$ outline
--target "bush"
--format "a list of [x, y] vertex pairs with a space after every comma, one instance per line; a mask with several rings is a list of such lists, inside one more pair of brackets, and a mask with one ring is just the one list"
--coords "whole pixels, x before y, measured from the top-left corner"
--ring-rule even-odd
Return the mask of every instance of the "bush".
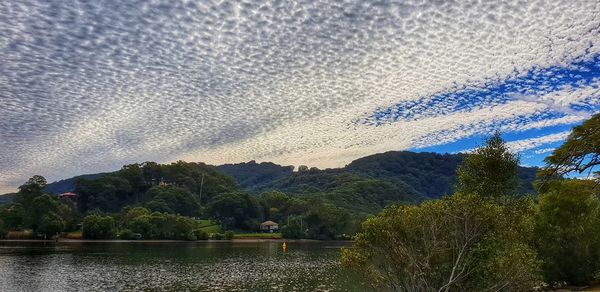
[[234, 237], [234, 232], [232, 231], [227, 231], [226, 233], [225, 231], [224, 238], [224, 239], [228, 240], [232, 240]]
[[208, 240], [209, 238], [209, 234], [205, 231], [200, 229], [196, 229], [195, 231], [194, 229], [194, 233], [198, 241], [199, 240]]
[[185, 240], [192, 241], [196, 241], [197, 239], [197, 238], [194, 232], [192, 231], [191, 231], [187, 233], [184, 239]]
[[110, 216], [106, 216], [97, 214], [93, 214], [85, 217], [83, 221], [83, 238], [88, 239], [111, 239], [115, 237], [115, 220]]
[[547, 192], [539, 197], [539, 210], [536, 217], [535, 224], [536, 249], [543, 262], [542, 266], [545, 278], [548, 283], [566, 282], [572, 285], [586, 285], [591, 283], [600, 271], [600, 203], [594, 190], [594, 181], [569, 180], [560, 182], [553, 182], [547, 186]]
[[213, 234], [212, 235], [212, 239], [215, 240], [223, 240], [225, 236], [224, 235], [224, 234], [219, 233], [215, 233]]
[[118, 234], [119, 239], [128, 240], [138, 240], [142, 238], [142, 235], [139, 233], [135, 233], [129, 229], [124, 229]]
[[440, 200], [427, 201], [418, 206], [403, 206], [387, 208], [379, 215], [369, 219], [363, 223], [363, 231], [357, 235], [352, 249], [342, 249], [342, 264], [365, 275], [377, 290], [416, 291], [441, 291], [447, 288], [451, 291], [485, 291], [500, 287], [507, 291], [527, 291], [538, 283], [538, 263], [534, 251], [527, 245], [532, 236], [532, 204], [531, 200], [515, 199], [505, 205], [499, 205], [492, 199], [487, 199], [480, 196], [456, 194]]
[[65, 223], [61, 217], [53, 212], [49, 212], [49, 213], [45, 215], [41, 218], [40, 223], [36, 231], [44, 235], [44, 237], [48, 236], [52, 236], [57, 234], [63, 231], [65, 227]]
[[281, 230], [281, 233], [283, 238], [292, 239], [298, 239], [306, 237], [306, 236], [302, 228], [301, 222], [302, 218], [298, 216], [293, 216], [289, 218], [289, 224], [284, 226]]

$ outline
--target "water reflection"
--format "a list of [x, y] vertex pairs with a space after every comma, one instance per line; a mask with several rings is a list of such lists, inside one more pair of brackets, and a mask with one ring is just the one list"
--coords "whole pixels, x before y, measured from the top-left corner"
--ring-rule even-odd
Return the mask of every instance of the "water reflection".
[[12, 243], [0, 243], [0, 291], [207, 291], [364, 291], [355, 278], [339, 266], [339, 243], [288, 243], [287, 250], [284, 255], [280, 242], [249, 243], [80, 243], [52, 245]]

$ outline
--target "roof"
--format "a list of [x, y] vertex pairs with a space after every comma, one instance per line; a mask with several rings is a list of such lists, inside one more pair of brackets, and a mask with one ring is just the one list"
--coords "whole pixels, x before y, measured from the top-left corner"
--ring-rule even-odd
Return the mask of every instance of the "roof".
[[271, 221], [266, 221], [262, 223], [261, 222], [261, 226], [273, 226], [278, 225], [278, 223]]
[[58, 197], [68, 197], [77, 196], [77, 194], [70, 192], [66, 192], [58, 195], [60, 196]]

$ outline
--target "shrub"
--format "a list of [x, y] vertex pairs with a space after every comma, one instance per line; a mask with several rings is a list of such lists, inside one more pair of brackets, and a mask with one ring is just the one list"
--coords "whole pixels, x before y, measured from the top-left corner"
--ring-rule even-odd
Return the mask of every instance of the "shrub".
[[545, 278], [548, 283], [566, 282], [572, 285], [588, 285], [600, 271], [600, 203], [594, 190], [594, 181], [569, 180], [560, 182], [554, 182], [547, 186], [547, 192], [539, 197], [539, 210], [536, 217], [535, 224], [536, 249], [543, 262], [542, 266]]
[[232, 240], [234, 237], [234, 232], [232, 231], [226, 231], [224, 235], [224, 239], [228, 240]]
[[44, 235], [44, 237], [48, 236], [52, 236], [57, 234], [63, 231], [65, 227], [65, 222], [60, 216], [53, 212], [49, 212], [49, 213], [45, 215], [41, 218], [40, 223], [36, 231]]
[[142, 235], [139, 233], [135, 233], [129, 229], [124, 229], [118, 234], [119, 239], [128, 240], [138, 240], [142, 238]]
[[98, 214], [93, 214], [85, 217], [83, 221], [83, 238], [88, 239], [111, 239], [115, 237], [115, 220], [110, 216], [106, 216]]
[[288, 221], [289, 221], [289, 224], [285, 225], [281, 230], [282, 236], [283, 238], [292, 239], [298, 239], [306, 237], [306, 236], [302, 228], [301, 222], [302, 218], [299, 216], [291, 216]]
[[209, 238], [209, 234], [205, 231], [200, 229], [196, 229], [195, 231], [194, 229], [194, 233], [198, 241], [199, 240], [208, 240]]

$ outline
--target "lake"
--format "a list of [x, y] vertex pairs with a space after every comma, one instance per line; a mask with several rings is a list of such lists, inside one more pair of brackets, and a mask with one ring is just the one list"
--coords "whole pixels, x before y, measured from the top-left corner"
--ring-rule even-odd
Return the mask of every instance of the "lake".
[[279, 242], [73, 242], [56, 244], [36, 242], [0, 242], [0, 291], [278, 291], [365, 291], [367, 287], [361, 286], [356, 277], [341, 267], [339, 261], [339, 249], [349, 243], [339, 242], [288, 242], [285, 255]]

